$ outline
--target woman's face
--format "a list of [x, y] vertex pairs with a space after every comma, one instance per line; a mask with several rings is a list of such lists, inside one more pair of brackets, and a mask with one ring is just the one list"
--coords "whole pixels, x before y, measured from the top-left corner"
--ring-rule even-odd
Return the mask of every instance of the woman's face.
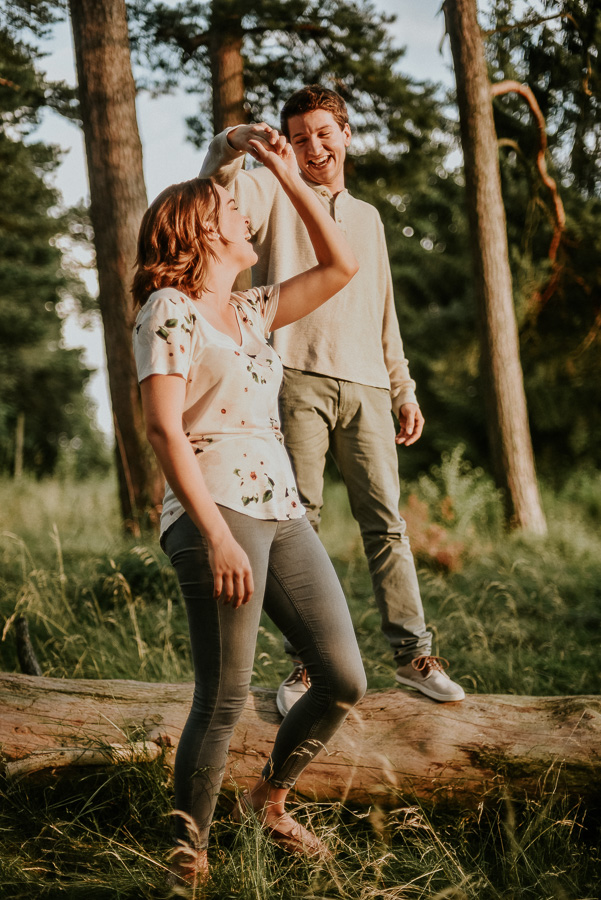
[[234, 260], [239, 263], [240, 272], [257, 262], [258, 257], [250, 241], [251, 237], [248, 226], [250, 219], [239, 212], [234, 196], [217, 184], [216, 188], [219, 194], [221, 203], [219, 217], [219, 232], [222, 239], [218, 255], [224, 260]]

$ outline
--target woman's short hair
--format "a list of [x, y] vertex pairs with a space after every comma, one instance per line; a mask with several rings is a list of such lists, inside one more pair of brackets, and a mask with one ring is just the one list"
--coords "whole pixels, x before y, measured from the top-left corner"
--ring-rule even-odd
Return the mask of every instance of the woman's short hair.
[[290, 96], [282, 108], [280, 116], [281, 130], [289, 140], [290, 138], [288, 123], [291, 117], [304, 114], [319, 109], [323, 109], [331, 113], [334, 119], [342, 130], [349, 120], [345, 101], [339, 94], [318, 84], [310, 84], [298, 90]]
[[215, 185], [210, 178], [195, 178], [166, 188], [150, 205], [143, 217], [138, 236], [136, 268], [131, 290], [135, 306], [143, 306], [152, 292], [164, 287], [176, 287], [192, 297], [200, 296], [205, 286], [208, 260], [216, 256], [208, 231], [219, 231], [220, 198]]

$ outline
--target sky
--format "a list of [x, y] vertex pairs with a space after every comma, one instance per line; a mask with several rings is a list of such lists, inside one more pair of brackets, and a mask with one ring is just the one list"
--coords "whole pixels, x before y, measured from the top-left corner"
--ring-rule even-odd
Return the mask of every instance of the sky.
[[[204, 153], [186, 141], [185, 118], [195, 112], [196, 97], [180, 92], [155, 99], [142, 92], [137, 99], [138, 123], [143, 147], [144, 167], [148, 198], [153, 198], [168, 184], [188, 179], [198, 173]], [[396, 15], [397, 20], [390, 28], [397, 45], [407, 48], [400, 70], [416, 79], [451, 84], [452, 76], [448, 39], [442, 43], [444, 28], [443, 17], [440, 9], [442, 0], [371, 0], [377, 10]], [[54, 181], [62, 195], [64, 204], [70, 206], [89, 199], [84, 147], [82, 132], [77, 126], [56, 114], [46, 111], [41, 127], [35, 132], [34, 139], [60, 146], [64, 155]], [[99, 317], [91, 327], [83, 329], [74, 316], [68, 316], [63, 325], [63, 340], [67, 346], [85, 348], [84, 362], [96, 371], [90, 380], [88, 392], [96, 404], [99, 427], [107, 434], [112, 433], [112, 418], [109, 403], [102, 329]], [[52, 80], [63, 80], [75, 85], [75, 64], [69, 23], [65, 22], [55, 28], [51, 39], [44, 42], [41, 48], [47, 55], [39, 61], [38, 68]], [[97, 291], [94, 276], [89, 274], [86, 280], [91, 291]]]

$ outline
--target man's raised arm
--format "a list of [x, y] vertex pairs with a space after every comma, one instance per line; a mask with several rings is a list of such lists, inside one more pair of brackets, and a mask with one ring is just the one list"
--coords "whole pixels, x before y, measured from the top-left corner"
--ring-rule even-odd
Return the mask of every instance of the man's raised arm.
[[264, 122], [250, 125], [242, 125], [231, 127], [217, 135], [210, 144], [209, 149], [201, 167], [200, 177], [213, 177], [217, 183], [227, 190], [232, 191], [238, 175], [242, 172], [245, 152], [255, 156], [250, 140], [260, 140], [266, 144], [278, 147], [285, 143], [285, 138]]
[[242, 170], [245, 153], [234, 149], [228, 140], [228, 133], [236, 129], [229, 128], [215, 136], [209, 147], [207, 154], [203, 162], [199, 175], [204, 178], [211, 177], [220, 185], [227, 190], [232, 191], [237, 177]]

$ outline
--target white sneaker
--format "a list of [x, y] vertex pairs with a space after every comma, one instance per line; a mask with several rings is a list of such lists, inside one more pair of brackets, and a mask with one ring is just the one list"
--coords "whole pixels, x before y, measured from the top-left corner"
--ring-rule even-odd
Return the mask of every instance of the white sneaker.
[[395, 678], [398, 683], [408, 686], [420, 691], [430, 698], [440, 702], [456, 702], [464, 699], [465, 693], [462, 687], [451, 680], [443, 668], [449, 664], [442, 657], [422, 656], [414, 659], [408, 664], [398, 667]]
[[276, 701], [278, 710], [284, 718], [294, 704], [306, 693], [310, 686], [310, 679], [305, 668], [301, 663], [295, 666], [292, 672], [281, 684], [278, 690]]

